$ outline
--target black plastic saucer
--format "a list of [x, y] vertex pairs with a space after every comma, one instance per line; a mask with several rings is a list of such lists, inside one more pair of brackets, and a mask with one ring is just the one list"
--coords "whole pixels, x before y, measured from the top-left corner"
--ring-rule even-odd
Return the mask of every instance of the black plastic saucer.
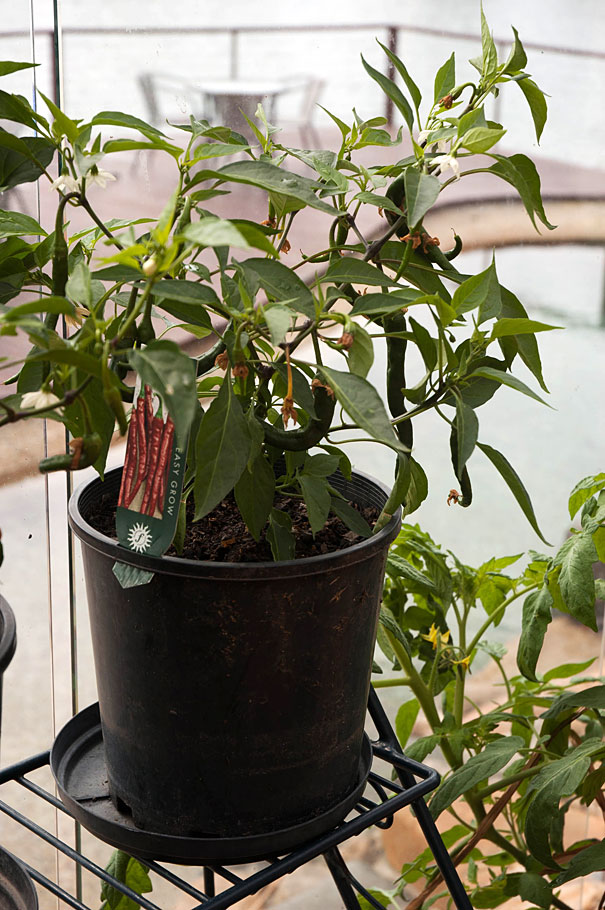
[[50, 764], [62, 801], [77, 821], [89, 831], [107, 843], [143, 859], [158, 860], [181, 864], [229, 864], [253, 862], [282, 855], [336, 827], [355, 806], [362, 794], [371, 768], [372, 752], [370, 741], [365, 736], [357, 785], [345, 798], [327, 811], [300, 824], [273, 832], [241, 837], [183, 837], [142, 830], [135, 825], [130, 815], [119, 811], [110, 800], [98, 702], [86, 708], [70, 720], [59, 733], [51, 751]]
[[20, 862], [9, 852], [0, 847], [0, 910], [37, 910], [38, 906], [37, 892], [30, 877]]

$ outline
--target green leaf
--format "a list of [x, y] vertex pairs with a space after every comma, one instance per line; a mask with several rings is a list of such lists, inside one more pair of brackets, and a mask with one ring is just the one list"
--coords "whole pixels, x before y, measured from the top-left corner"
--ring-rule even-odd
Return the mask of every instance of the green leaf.
[[[394, 892], [388, 893], [380, 889], [370, 888], [368, 892], [382, 907], [387, 908], [393, 903]], [[358, 896], [359, 910], [375, 910], [375, 904], [370, 904], [361, 894]]]
[[464, 133], [461, 144], [467, 150], [477, 154], [484, 153], [499, 141], [507, 131], [502, 128], [476, 127], [470, 129]]
[[0, 128], [0, 187], [3, 191], [19, 185], [37, 180], [52, 161], [56, 150], [54, 144], [44, 138], [28, 136], [20, 138]]
[[275, 192], [292, 197], [312, 207], [336, 217], [339, 213], [337, 209], [315, 195], [317, 186], [314, 181], [263, 161], [244, 161], [229, 163], [212, 174], [220, 179], [254, 185], [271, 192]]
[[501, 291], [496, 271], [494, 258], [489, 267], [483, 271], [465, 280], [456, 289], [452, 298], [452, 305], [458, 315], [460, 315], [478, 308], [479, 309], [478, 324], [499, 315], [502, 303], [501, 298]]
[[553, 566], [560, 566], [558, 581], [559, 587], [564, 603], [573, 617], [595, 631], [597, 631], [595, 612], [595, 584], [592, 566], [599, 559], [591, 533], [581, 532], [568, 537], [553, 559]]
[[275, 487], [275, 478], [273, 470], [263, 454], [259, 454], [254, 460], [242, 473], [234, 488], [234, 492], [237, 505], [249, 531], [256, 541], [260, 540], [261, 532], [267, 522], [273, 503]]
[[526, 813], [524, 832], [528, 848], [536, 859], [552, 870], [559, 867], [551, 855], [549, 836], [551, 825], [558, 815], [561, 798], [571, 796], [582, 782], [591, 762], [591, 756], [604, 748], [602, 739], [590, 739], [573, 746], [565, 756], [546, 765], [529, 783], [527, 795], [531, 800]]
[[605, 488], [605, 473], [601, 473], [596, 475], [591, 475], [578, 482], [571, 492], [569, 499], [569, 511], [570, 517], [572, 520], [580, 508], [596, 493]]
[[206, 142], [197, 145], [193, 154], [192, 161], [206, 160], [215, 157], [229, 156], [250, 150], [250, 146], [234, 143], [212, 142]]
[[299, 482], [307, 509], [307, 512], [313, 535], [322, 529], [326, 521], [331, 508], [331, 498], [325, 478], [311, 475], [307, 475], [303, 473], [299, 478]]
[[374, 361], [374, 355], [373, 342], [371, 337], [365, 329], [359, 325], [353, 324], [352, 328], [353, 332], [353, 343], [348, 352], [348, 360], [349, 370], [353, 373], [364, 378], [366, 377]]
[[475, 377], [479, 377], [495, 381], [518, 391], [537, 401], [550, 407], [542, 398], [524, 383], [512, 374], [488, 366], [484, 366], [476, 369], [465, 378], [469, 380]]
[[549, 223], [545, 213], [541, 196], [541, 187], [540, 178], [534, 163], [526, 156], [522, 154], [516, 154], [508, 157], [495, 154], [490, 155], [497, 161], [487, 170], [500, 177], [513, 186], [517, 191], [535, 227], [536, 227], [535, 214], [550, 231], [557, 227]]
[[519, 889], [519, 895], [522, 901], [530, 901], [537, 906], [548, 910], [552, 905], [552, 886], [537, 873], [525, 872], [520, 875], [518, 887]]
[[156, 306], [178, 319], [195, 326], [199, 326], [208, 331], [212, 331], [212, 323], [205, 305], [221, 307], [218, 298], [211, 287], [187, 281], [165, 280], [157, 283], [154, 287], [153, 293]]
[[145, 136], [166, 138], [164, 133], [141, 119], [137, 117], [120, 112], [108, 111], [104, 111], [95, 115], [90, 123], [93, 125], [110, 125], [124, 127], [134, 129], [140, 132]]
[[482, 48], [482, 74], [484, 78], [488, 79], [495, 74], [498, 65], [497, 50], [488, 25], [488, 24], [481, 5], [481, 26]]
[[38, 66], [39, 64], [28, 62], [22, 62], [2, 61], [0, 64], [0, 76], [4, 76], [17, 71]]
[[406, 635], [398, 623], [390, 610], [385, 606], [380, 607], [379, 620], [386, 631], [401, 645], [410, 659], [412, 659], [411, 645]]
[[307, 454], [304, 463], [304, 474], [316, 477], [330, 477], [337, 470], [339, 463], [339, 455], [335, 454], [327, 454], [321, 453], [313, 455]]
[[406, 756], [416, 761], [421, 762], [438, 747], [441, 737], [436, 734], [431, 734], [427, 736], [419, 738], [407, 746], [406, 751]]
[[239, 402], [233, 393], [231, 383], [227, 377], [222, 382], [218, 395], [212, 402], [202, 419], [196, 442], [196, 470], [194, 486], [195, 506], [195, 522], [213, 510], [233, 488], [240, 478], [247, 464], [251, 445], [250, 433], [247, 422]]
[[600, 842], [593, 844], [572, 857], [569, 864], [565, 870], [557, 876], [553, 883], [554, 887], [559, 887], [567, 882], [579, 877], [584, 877], [590, 875], [595, 872], [605, 870], [605, 839]]
[[461, 474], [476, 445], [478, 435], [479, 423], [476, 415], [473, 409], [468, 405], [464, 403], [461, 399], [456, 398], [456, 427], [457, 449], [457, 477]]
[[285, 306], [279, 304], [275, 304], [270, 306], [266, 306], [263, 311], [264, 317], [270, 333], [273, 344], [278, 345], [282, 343], [290, 329], [293, 316], [292, 310]]
[[185, 447], [188, 433], [194, 418], [197, 406], [195, 368], [192, 361], [174, 342], [163, 340], [152, 342], [143, 349], [129, 351], [129, 362], [139, 375], [143, 384], [147, 384], [160, 394], [174, 423], [177, 442], [181, 449]]
[[182, 149], [167, 142], [159, 139], [152, 139], [148, 141], [142, 140], [117, 139], [107, 141], [102, 148], [104, 154], [136, 150], [144, 150], [151, 151], [155, 150], [164, 151], [170, 154], [173, 158], [178, 159], [182, 153]]
[[504, 67], [503, 73], [510, 74], [517, 73], [523, 70], [527, 63], [527, 56], [515, 27], [511, 25], [514, 35], [514, 41], [508, 58]]
[[407, 486], [403, 508], [403, 518], [417, 510], [428, 495], [428, 481], [422, 466], [409, 455], [405, 469], [406, 473], [409, 472], [409, 481]]
[[493, 325], [491, 337], [493, 339], [507, 336], [525, 334], [533, 334], [537, 332], [548, 331], [565, 328], [561, 326], [556, 326], [539, 322], [528, 318], [510, 318], [502, 317]]
[[402, 749], [404, 749], [413, 729], [420, 707], [418, 700], [414, 698], [403, 703], [398, 709], [395, 722], [395, 726], [396, 734]]
[[516, 80], [529, 105], [535, 129], [537, 141], [539, 142], [547, 119], [547, 104], [544, 94], [534, 81], [528, 77], [523, 79]]
[[560, 696], [554, 700], [550, 708], [542, 715], [542, 719], [554, 718], [563, 712], [571, 708], [583, 707], [588, 708], [605, 709], [605, 685], [597, 685], [590, 688], [577, 692], [571, 692]]
[[489, 459], [507, 484], [533, 529], [540, 538], [547, 546], [551, 546], [540, 531], [529, 495], [518, 475], [505, 457], [499, 451], [488, 445], [477, 442], [477, 445]]
[[292, 522], [290, 516], [285, 512], [273, 508], [270, 513], [269, 520], [269, 527], [267, 531], [267, 538], [271, 547], [273, 558], [277, 561], [286, 561], [294, 559], [295, 555], [295, 539], [292, 533]]
[[455, 85], [455, 55], [453, 51], [447, 61], [441, 66], [436, 75], [434, 85], [434, 103], [436, 104], [439, 100], [447, 95]]
[[438, 198], [441, 187], [439, 180], [434, 176], [419, 172], [414, 168], [407, 168], [404, 173], [405, 196], [407, 219], [410, 230], [416, 227]]
[[0, 210], [0, 240], [13, 236], [18, 236], [35, 235], [44, 236], [47, 234], [34, 218], [19, 212], [15, 212]]
[[22, 124], [37, 132], [39, 122], [48, 127], [47, 121], [35, 112], [25, 98], [2, 91], [0, 91], [0, 120], [8, 120]]
[[359, 427], [366, 431], [371, 437], [387, 445], [396, 451], [405, 453], [407, 451], [396, 436], [384, 406], [383, 402], [375, 388], [362, 377], [321, 366], [318, 369], [324, 381], [332, 388], [339, 403]]
[[52, 130], [53, 134], [58, 138], [65, 136], [72, 145], [76, 143], [79, 135], [80, 129], [79, 125], [82, 121], [75, 121], [71, 119], [61, 111], [53, 101], [46, 96], [38, 89], [39, 94], [43, 98], [53, 117]]
[[361, 56], [362, 63], [366, 71], [377, 83], [385, 94], [391, 99], [402, 115], [411, 133], [413, 127], [414, 119], [412, 110], [407, 100], [397, 85], [390, 79], [382, 73], [378, 71], [365, 61], [363, 55]]
[[360, 202], [367, 204], [375, 205], [377, 207], [389, 211], [398, 216], [404, 215], [403, 214], [402, 210], [386, 196], [382, 196], [376, 193], [364, 191], [357, 194], [354, 198]]
[[395, 553], [391, 552], [387, 558], [386, 571], [389, 576], [397, 578], [404, 578], [408, 585], [412, 588], [426, 594], [436, 594], [437, 590], [434, 583], [431, 578], [424, 574], [416, 568], [404, 557]]
[[184, 229], [183, 234], [190, 242], [204, 246], [232, 246], [242, 249], [249, 248], [249, 243], [242, 233], [231, 221], [212, 216], [207, 216], [197, 222], [188, 224]]
[[553, 597], [547, 586], [543, 585], [538, 591], [531, 592], [526, 598], [523, 605], [522, 628], [517, 654], [517, 664], [521, 673], [527, 678], [536, 682], [536, 666], [542, 647], [547, 626], [552, 620]]
[[422, 97], [420, 90], [409, 74], [405, 66], [399, 57], [388, 48], [379, 41], [377, 41], [403, 80], [411, 96], [416, 112], [418, 112]]
[[[142, 895], [152, 891], [152, 884], [148, 874], [148, 868], [141, 863], [120, 850], [114, 850], [105, 870], [119, 882], [138, 894]], [[119, 891], [111, 883], [103, 881], [101, 885], [101, 898], [103, 902], [101, 910], [138, 910], [139, 904]]]
[[[543, 378], [541, 361], [537, 341], [533, 334], [521, 334], [516, 337], [516, 342], [521, 359], [536, 378], [544, 391], [548, 393], [548, 389]], [[527, 312], [516, 296], [506, 288], [502, 286], [500, 287], [502, 304], [501, 317], [498, 322], [502, 321], [502, 318], [527, 318]]]
[[555, 679], [568, 679], [588, 669], [595, 662], [596, 656], [585, 661], [577, 663], [570, 663], [562, 664], [546, 672], [543, 677], [545, 683]]
[[312, 294], [300, 278], [287, 267], [277, 260], [254, 258], [245, 261], [246, 267], [252, 269], [256, 274], [262, 287], [269, 296], [278, 302], [283, 302], [292, 309], [311, 318], [315, 317], [315, 307]]
[[425, 296], [419, 291], [411, 289], [407, 289], [404, 291], [397, 290], [389, 294], [382, 293], [362, 295], [357, 298], [350, 312], [350, 316], [361, 315], [366, 315], [370, 317], [389, 314], [401, 311], [405, 307], [419, 298]]
[[[338, 283], [345, 283], [354, 282], [366, 285], [389, 287], [398, 285], [395, 281], [379, 269], [365, 261], [351, 256], [346, 256], [338, 259], [330, 264], [325, 274], [320, 280]], [[402, 302], [401, 307], [406, 304]]]
[[331, 500], [330, 511], [332, 512], [346, 524], [348, 528], [361, 537], [365, 539], [371, 536], [372, 532], [371, 528], [361, 514], [346, 501], [335, 496], [331, 496]]
[[31, 314], [47, 312], [57, 314], [74, 315], [74, 306], [66, 299], [62, 297], [51, 296], [32, 301], [16, 306], [12, 307], [4, 312], [0, 313], [0, 322], [17, 322], [24, 316]]
[[480, 782], [489, 778], [505, 766], [525, 744], [523, 738], [516, 736], [509, 736], [500, 738], [485, 745], [481, 752], [468, 759], [464, 765], [443, 781], [431, 801], [430, 806], [431, 815], [435, 819], [459, 797]]

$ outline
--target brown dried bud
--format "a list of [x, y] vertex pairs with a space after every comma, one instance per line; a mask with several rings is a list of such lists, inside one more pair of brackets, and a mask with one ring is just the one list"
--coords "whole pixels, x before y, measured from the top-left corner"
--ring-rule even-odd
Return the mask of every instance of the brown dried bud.
[[244, 362], [239, 362], [234, 365], [232, 371], [233, 376], [237, 378], [246, 379], [249, 373], [249, 370], [247, 366]]
[[439, 105], [443, 107], [447, 110], [451, 109], [454, 100], [452, 94], [450, 93], [439, 99]]
[[354, 343], [354, 335], [349, 332], [343, 332], [343, 333], [338, 343], [344, 350], [350, 350]]
[[273, 217], [265, 220], [260, 223], [263, 226], [268, 226], [274, 229], [275, 229], [277, 225], [275, 217]]
[[311, 386], [313, 391], [318, 388], [325, 389], [329, 397], [333, 399], [335, 397], [333, 389], [328, 385], [322, 382], [317, 378], [313, 378]]
[[424, 234], [422, 242], [422, 248], [425, 253], [428, 253], [428, 248], [432, 246], [439, 246], [440, 242], [438, 237], [430, 237], [428, 234]]
[[284, 399], [281, 411], [283, 419], [284, 427], [287, 427], [290, 418], [296, 426], [297, 422], [297, 413], [295, 409], [293, 400], [291, 396], [286, 396]]
[[452, 503], [458, 504], [461, 498], [461, 494], [455, 489], [451, 489], [447, 498], [447, 504], [449, 507]]
[[228, 368], [229, 364], [229, 358], [228, 354], [225, 350], [224, 352], [218, 354], [215, 360], [215, 365], [219, 368], [224, 371]]
[[286, 254], [290, 251], [291, 247], [291, 245], [287, 238], [281, 242], [279, 249], [279, 252], [282, 253]]

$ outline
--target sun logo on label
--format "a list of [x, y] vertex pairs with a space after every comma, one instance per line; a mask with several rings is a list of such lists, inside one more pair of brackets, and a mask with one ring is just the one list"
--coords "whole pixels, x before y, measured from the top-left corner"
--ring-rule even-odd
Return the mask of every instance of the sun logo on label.
[[142, 523], [136, 522], [129, 530], [127, 541], [130, 547], [138, 553], [143, 553], [148, 549], [152, 542], [152, 535], [148, 526]]

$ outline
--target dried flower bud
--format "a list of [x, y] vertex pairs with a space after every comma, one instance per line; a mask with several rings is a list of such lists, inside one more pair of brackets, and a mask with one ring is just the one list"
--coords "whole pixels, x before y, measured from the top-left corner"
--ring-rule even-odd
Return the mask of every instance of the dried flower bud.
[[219, 368], [224, 371], [228, 368], [229, 364], [229, 357], [227, 351], [219, 353], [215, 359], [215, 365]]
[[325, 389], [329, 397], [333, 399], [335, 397], [333, 389], [328, 385], [322, 382], [317, 378], [313, 378], [311, 386], [313, 391], [318, 388]]
[[232, 373], [234, 377], [244, 379], [248, 377], [249, 371], [247, 365], [243, 362], [238, 362], [233, 366]]
[[279, 248], [279, 252], [282, 253], [286, 254], [290, 251], [291, 247], [291, 246], [290, 242], [286, 239], [284, 239], [281, 243]]
[[435, 237], [431, 237], [427, 234], [424, 234], [422, 241], [422, 249], [426, 254], [431, 246], [439, 246], [439, 238]]
[[296, 426], [297, 423], [297, 413], [295, 409], [293, 400], [291, 396], [286, 396], [284, 399], [281, 411], [283, 419], [284, 427], [287, 427], [290, 418]]
[[263, 226], [268, 226], [274, 229], [277, 227], [275, 216], [271, 218], [266, 219], [260, 223]]
[[460, 493], [456, 489], [451, 489], [447, 498], [447, 504], [449, 507], [452, 503], [458, 504], [462, 498]]
[[352, 333], [344, 331], [338, 343], [344, 350], [350, 350], [354, 343], [354, 337]]
[[443, 107], [447, 110], [451, 109], [454, 100], [452, 94], [450, 93], [439, 99], [439, 105]]

